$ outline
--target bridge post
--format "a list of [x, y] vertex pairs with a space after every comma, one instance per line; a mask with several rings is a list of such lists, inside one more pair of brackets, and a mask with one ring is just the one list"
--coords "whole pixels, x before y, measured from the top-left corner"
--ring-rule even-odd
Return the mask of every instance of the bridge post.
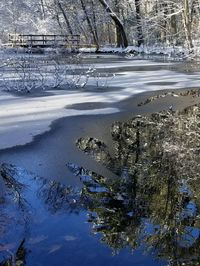
[[30, 45], [32, 48], [33, 44], [33, 39], [31, 34], [30, 36]]

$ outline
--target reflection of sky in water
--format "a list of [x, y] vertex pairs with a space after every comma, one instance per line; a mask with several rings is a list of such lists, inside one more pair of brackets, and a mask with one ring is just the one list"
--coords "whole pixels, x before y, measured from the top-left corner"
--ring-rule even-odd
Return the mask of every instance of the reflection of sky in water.
[[[28, 252], [26, 259], [27, 265], [33, 266], [38, 265], [49, 265], [53, 266], [62, 265], [81, 265], [85, 266], [92, 265], [100, 266], [105, 265], [133, 265], [167, 265], [164, 261], [158, 261], [150, 255], [142, 255], [144, 249], [140, 248], [136, 249], [132, 255], [128, 249], [123, 249], [117, 255], [113, 256], [111, 249], [100, 241], [100, 235], [91, 233], [92, 229], [91, 224], [87, 222], [87, 212], [78, 208], [72, 208], [70, 214], [70, 209], [66, 210], [64, 206], [56, 211], [48, 205], [47, 200], [48, 195], [43, 193], [49, 185], [47, 182], [40, 179], [20, 168], [15, 168], [15, 172], [14, 177], [25, 185], [22, 195], [26, 200], [26, 208], [24, 208], [24, 212], [28, 212], [30, 219], [25, 222], [20, 224], [19, 227], [21, 229], [20, 234], [17, 234], [16, 227], [12, 227], [10, 232], [6, 239], [1, 238], [1, 243], [6, 244], [11, 241], [20, 243], [24, 237], [25, 239], [25, 246]], [[9, 253], [2, 250], [1, 255], [5, 256]], [[71, 201], [76, 203], [76, 201], [72, 196]]]
[[181, 247], [190, 247], [195, 243], [198, 238], [200, 234], [200, 232], [199, 228], [195, 228], [186, 226], [185, 229], [184, 234], [181, 235], [178, 242]]
[[[123, 250], [120, 254], [113, 257], [110, 249], [99, 242], [99, 237], [92, 235], [91, 236], [90, 227], [86, 222], [85, 212], [78, 215], [71, 214], [67, 215], [60, 215], [48, 216], [48, 221], [35, 228], [33, 225], [32, 234], [37, 236], [38, 235], [44, 234], [48, 236], [48, 238], [42, 242], [35, 245], [28, 245], [32, 251], [28, 257], [28, 265], [37, 265], [34, 263], [39, 262], [43, 265], [83, 265], [87, 266], [92, 264], [101, 266], [105, 264], [108, 265], [134, 265], [145, 265], [166, 265], [165, 263], [157, 262], [150, 256], [142, 256], [142, 250], [137, 250], [132, 256], [127, 250]], [[64, 236], [67, 235], [71, 235], [75, 237], [75, 240], [71, 241], [65, 241]]]
[[[21, 213], [31, 218], [25, 224], [21, 223], [21, 235], [16, 233], [14, 228], [8, 233], [15, 236], [15, 243], [25, 238], [25, 249], [32, 251], [27, 254], [28, 265], [59, 265], [92, 265], [155, 265], [176, 265], [189, 261], [195, 265], [199, 258], [199, 184], [197, 177], [199, 170], [199, 136], [194, 133], [199, 126], [200, 108], [196, 106], [190, 108], [179, 114], [174, 114], [170, 111], [153, 115], [149, 117], [136, 117], [129, 122], [123, 123], [116, 122], [111, 129], [113, 144], [113, 157], [109, 153], [109, 148], [100, 140], [90, 137], [80, 138], [76, 143], [78, 148], [91, 157], [108, 170], [108, 175], [101, 175], [73, 163], [65, 163], [74, 175], [74, 179], [80, 178], [83, 184], [81, 191], [73, 187], [67, 187], [54, 181], [46, 181], [29, 173], [22, 169], [7, 165], [7, 172], [17, 180], [26, 185], [21, 194], [27, 200], [21, 208]], [[10, 236], [8, 240], [5, 244], [10, 242]], [[109, 176], [109, 172], [115, 174]]]

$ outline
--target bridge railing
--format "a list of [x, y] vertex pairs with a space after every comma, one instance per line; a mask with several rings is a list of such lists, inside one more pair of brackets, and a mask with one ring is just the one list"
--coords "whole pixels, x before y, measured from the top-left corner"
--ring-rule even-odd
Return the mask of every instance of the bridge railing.
[[34, 34], [36, 35], [30, 34], [9, 34], [9, 42], [12, 47], [66, 47], [64, 46], [74, 48], [79, 47], [80, 41], [80, 35], [44, 35]]

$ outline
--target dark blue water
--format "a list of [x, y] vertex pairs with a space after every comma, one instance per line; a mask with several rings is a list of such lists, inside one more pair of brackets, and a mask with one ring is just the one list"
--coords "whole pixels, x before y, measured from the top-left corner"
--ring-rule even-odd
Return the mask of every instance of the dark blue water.
[[[4, 169], [7, 173], [12, 175], [17, 181], [24, 185], [20, 192], [20, 199], [11, 193], [12, 188], [6, 193], [6, 200], [2, 206], [2, 212], [4, 204], [7, 214], [7, 223], [4, 227], [4, 235], [6, 236], [1, 238], [1, 259], [9, 257], [16, 252], [22, 240], [24, 240], [23, 248], [24, 250], [24, 255], [21, 261], [26, 265], [49, 265], [53, 266], [60, 265], [100, 265], [167, 265], [167, 261], [155, 259], [154, 254], [144, 254], [145, 247], [140, 246], [134, 250], [129, 247], [123, 248], [120, 250], [115, 250], [102, 242], [102, 233], [93, 233], [93, 224], [88, 221], [88, 211], [85, 210], [87, 203], [80, 199], [80, 191], [70, 188], [65, 187], [59, 183], [46, 181], [23, 169], [10, 165], [4, 165]], [[63, 196], [65, 189], [73, 189]], [[149, 229], [147, 229], [147, 234], [150, 234]], [[11, 221], [8, 217], [12, 217]], [[147, 228], [150, 228], [148, 223]]]
[[171, 110], [145, 117], [139, 116], [125, 122], [117, 122], [112, 125], [111, 130], [113, 154], [111, 154], [106, 144], [94, 137], [84, 137], [77, 140], [76, 145], [83, 152], [108, 170], [104, 176], [78, 165], [74, 162], [66, 162], [66, 167], [74, 174], [74, 180], [79, 179], [82, 183], [82, 187], [68, 186], [55, 181], [46, 180], [22, 168], [18, 165], [4, 164], [0, 165], [1, 180], [0, 188], [4, 186], [4, 194], [0, 196], [0, 259], [3, 265], [26, 265], [30, 266], [43, 265], [47, 266], [61, 265], [86, 266], [91, 265], [104, 266], [119, 265], [150, 266], [168, 266], [199, 265], [200, 259], [200, 194], [200, 181], [199, 177], [200, 169], [199, 149], [200, 145], [199, 133], [200, 106], [197, 105], [176, 113]]

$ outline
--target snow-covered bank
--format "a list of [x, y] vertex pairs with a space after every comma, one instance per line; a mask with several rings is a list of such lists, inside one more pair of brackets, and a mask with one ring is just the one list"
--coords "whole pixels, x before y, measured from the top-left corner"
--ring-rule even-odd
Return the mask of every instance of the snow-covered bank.
[[180, 46], [181, 47], [174, 46], [176, 47], [152, 46], [139, 46], [141, 47], [133, 46], [128, 46], [127, 48], [123, 48], [107, 47], [102, 47], [100, 50], [100, 52], [117, 53], [134, 53], [151, 55], [155, 54], [156, 55], [162, 55], [175, 56], [179, 56], [181, 60], [181, 56], [185, 55], [187, 52], [187, 50]]
[[111, 46], [108, 45], [102, 46], [98, 49], [94, 47], [84, 47], [80, 48], [75, 51], [68, 48], [61, 48], [57, 47], [47, 48], [21, 48], [23, 47], [13, 48], [8, 46], [0, 46], [0, 56], [6, 53], [15, 54], [15, 56], [19, 56], [22, 54], [33, 54], [36, 56], [40, 56], [41, 54], [46, 55], [55, 54], [60, 55], [65, 54], [71, 54], [86, 53], [92, 54], [96, 53], [103, 54], [109, 53], [110, 54], [128, 54], [136, 56], [157, 56], [166, 57], [169, 59], [180, 61], [185, 60], [198, 60], [200, 52], [200, 46], [198, 42], [196, 46], [196, 43], [190, 51], [188, 48], [181, 46], [169, 46], [160, 44], [150, 46], [146, 45], [138, 47], [139, 46], [130, 45], [126, 48]]
[[[154, 46], [139, 46], [141, 47], [133, 46], [128, 46], [127, 48], [108, 46], [103, 46], [97, 51], [100, 53], [129, 54], [151, 55], [155, 55], [166, 56], [170, 58], [172, 57], [172, 58], [180, 60], [191, 60], [199, 58], [200, 50], [200, 46], [198, 45], [194, 46], [194, 47], [191, 52], [188, 49], [181, 46], [168, 46], [156, 45]], [[83, 53], [95, 53], [97, 49], [93, 48], [80, 48], [79, 51]]]
[[[195, 87], [199, 86], [199, 73], [195, 73], [191, 75], [176, 72], [165, 69], [161, 69], [156, 71], [151, 70], [151, 67], [158, 65], [155, 62], [138, 60], [128, 60], [127, 62], [123, 61], [117, 61], [110, 64], [96, 64], [96, 69], [105, 68], [105, 74], [111, 68], [120, 68], [120, 72], [110, 80], [106, 77], [102, 77], [98, 87], [95, 89], [97, 82], [95, 78], [90, 78], [85, 89], [77, 89], [73, 91], [67, 90], [51, 90], [49, 96], [37, 97], [19, 97], [8, 94], [4, 92], [0, 92], [0, 103], [1, 107], [0, 116], [0, 147], [1, 149], [24, 144], [30, 142], [33, 137], [46, 131], [54, 120], [63, 117], [69, 116], [86, 115], [105, 114], [118, 112], [117, 105], [113, 108], [113, 104], [139, 93], [147, 91], [153, 91], [163, 89], [175, 89], [188, 87]], [[69, 109], [65, 109], [65, 107], [73, 104], [90, 103], [109, 103], [106, 108], [82, 110]], [[122, 71], [128, 67], [139, 67], [144, 66], [148, 70], [138, 71]], [[90, 90], [87, 90], [87, 86], [92, 86]], [[163, 66], [166, 64], [160, 64]]]

